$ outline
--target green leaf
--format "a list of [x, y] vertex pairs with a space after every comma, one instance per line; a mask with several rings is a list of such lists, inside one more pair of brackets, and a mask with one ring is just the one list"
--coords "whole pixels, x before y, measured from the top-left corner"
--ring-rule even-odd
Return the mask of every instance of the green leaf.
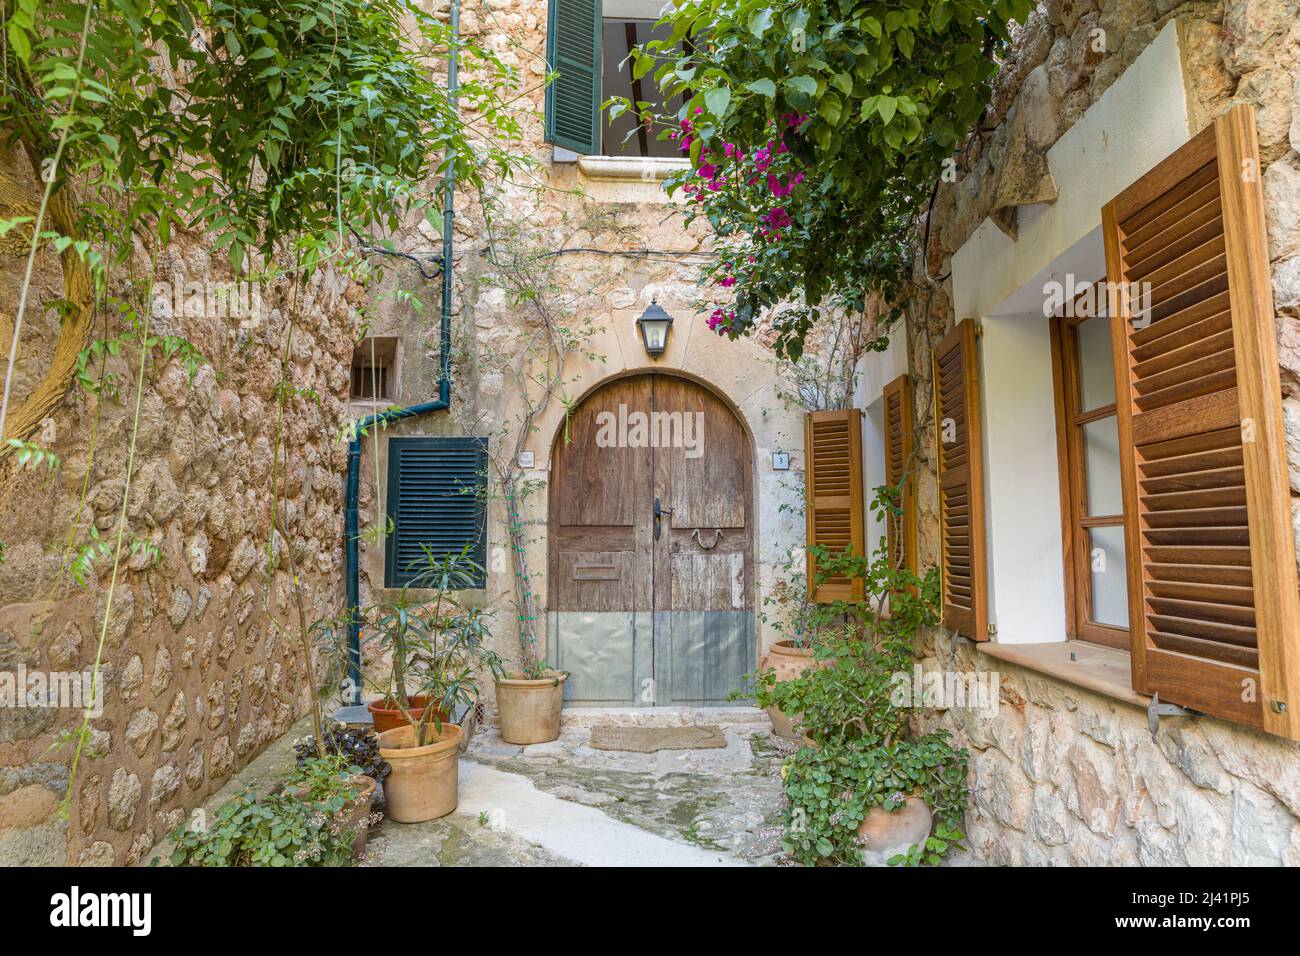
[[774, 81], [769, 78], [764, 77], [750, 82], [746, 84], [746, 88], [754, 92], [769, 98], [774, 98], [776, 93], [776, 87]]
[[880, 117], [883, 124], [888, 125], [892, 120], [897, 110], [898, 102], [894, 97], [882, 95], [876, 100], [875, 107], [876, 111]]
[[731, 99], [731, 90], [723, 85], [707, 91], [704, 96], [706, 107], [713, 116], [720, 118], [724, 116]]
[[757, 39], [761, 39], [770, 27], [772, 22], [773, 12], [772, 8], [763, 8], [750, 15], [747, 22], [749, 32]]
[[809, 96], [815, 95], [817, 91], [817, 83], [815, 79], [806, 75], [798, 75], [787, 78], [784, 82], [786, 86]]

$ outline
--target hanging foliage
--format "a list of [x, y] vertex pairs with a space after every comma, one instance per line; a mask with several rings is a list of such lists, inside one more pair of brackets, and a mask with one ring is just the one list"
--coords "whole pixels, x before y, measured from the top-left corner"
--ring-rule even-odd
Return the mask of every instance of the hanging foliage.
[[888, 4], [858, 0], [675, 0], [662, 20], [672, 28], [670, 38], [650, 42], [630, 56], [634, 78], [653, 73], [669, 101], [680, 93], [687, 99], [677, 116], [653, 116], [649, 104], [610, 101], [612, 116], [633, 108], [644, 122], [664, 125], [662, 136], [674, 139], [693, 166], [668, 184], [688, 197], [692, 217], [707, 216], [717, 236], [719, 257], [705, 272], [708, 279], [731, 291], [733, 301], [713, 315], [714, 331], [734, 337], [745, 332], [776, 303], [795, 303], [774, 316], [778, 350], [796, 358], [823, 302], [859, 311], [871, 293], [895, 302], [911, 272], [917, 220], [944, 168], [954, 169], [955, 150], [986, 108], [999, 53], [1006, 47], [1011, 21], [1025, 17], [1034, 5], [1028, 0], [907, 0]]
[[[6, 26], [0, 119], [60, 186], [69, 177], [88, 184], [86, 208], [123, 236], [142, 224], [165, 243], [176, 228], [202, 228], [239, 272], [253, 255], [266, 265], [282, 240], [291, 244], [305, 272], [343, 245], [349, 234], [392, 229], [412, 207], [436, 208], [438, 177], [451, 169], [469, 186], [479, 185], [489, 170], [504, 172], [517, 163], [506, 146], [519, 132], [499, 97], [514, 75], [495, 55], [469, 42], [458, 46], [467, 77], [458, 95], [476, 117], [479, 140], [459, 118], [441, 76], [453, 43], [448, 26], [407, 0], [166, 0], [162, 2], [45, 0], [0, 0]], [[62, 160], [51, 163], [59, 140], [63, 141]]]

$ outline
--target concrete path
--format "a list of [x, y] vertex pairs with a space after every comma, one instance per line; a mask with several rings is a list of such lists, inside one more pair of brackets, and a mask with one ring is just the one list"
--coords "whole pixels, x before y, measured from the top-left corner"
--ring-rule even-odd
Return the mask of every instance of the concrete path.
[[465, 759], [460, 765], [460, 796], [457, 814], [476, 816], [484, 813], [489, 829], [509, 832], [553, 854], [585, 866], [653, 866], [680, 867], [749, 865], [724, 852], [679, 843], [612, 817], [597, 808], [572, 802], [542, 791], [528, 778]]

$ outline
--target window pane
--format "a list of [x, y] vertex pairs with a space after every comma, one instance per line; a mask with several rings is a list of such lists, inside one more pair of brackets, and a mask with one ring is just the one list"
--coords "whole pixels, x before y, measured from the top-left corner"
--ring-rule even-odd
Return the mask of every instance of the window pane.
[[1087, 511], [1088, 516], [1118, 515], [1123, 513], [1117, 428], [1117, 419], [1112, 416], [1082, 425]]
[[1110, 333], [1110, 319], [1102, 314], [1084, 321], [1075, 328], [1078, 345], [1081, 411], [1088, 411], [1111, 404], [1115, 401], [1114, 375]]
[[1090, 619], [1094, 622], [1124, 628], [1128, 627], [1128, 614], [1125, 551], [1122, 526], [1090, 528], [1090, 547], [1092, 606]]
[[[655, 27], [653, 20], [604, 18], [603, 23], [602, 50], [602, 102], [614, 96], [628, 97], [634, 102], [650, 102], [654, 113], [667, 113], [653, 70], [635, 82], [631, 75], [632, 62], [623, 63], [633, 46], [643, 45], [652, 39], [666, 40], [671, 34], [670, 26]], [[674, 141], [656, 139], [663, 126], [640, 129], [628, 139], [628, 133], [637, 128], [636, 117], [629, 111], [610, 122], [606, 112], [602, 111], [602, 154], [609, 156], [643, 156], [681, 158], [682, 154]], [[682, 97], [676, 97], [671, 105], [671, 112], [675, 112], [682, 103]]]

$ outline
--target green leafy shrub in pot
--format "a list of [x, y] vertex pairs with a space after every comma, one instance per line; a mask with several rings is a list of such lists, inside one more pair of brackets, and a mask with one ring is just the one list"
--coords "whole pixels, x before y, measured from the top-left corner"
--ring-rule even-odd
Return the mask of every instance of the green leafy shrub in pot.
[[[325, 753], [338, 754], [351, 765], [374, 780], [377, 785], [372, 798], [372, 806], [378, 813], [383, 811], [382, 784], [391, 771], [391, 765], [381, 757], [377, 735], [370, 728], [339, 725], [324, 732]], [[321, 757], [320, 747], [314, 737], [309, 735], [293, 744], [297, 766], [300, 770], [310, 759]]]
[[[919, 843], [892, 857], [890, 863], [936, 863], [965, 838], [960, 829], [968, 800], [966, 751], [952, 748], [944, 731], [918, 735], [911, 733], [907, 710], [895, 703], [896, 674], [911, 672], [914, 640], [920, 630], [938, 623], [939, 582], [934, 568], [922, 576], [890, 566], [883, 547], [870, 558], [847, 553], [833, 555], [815, 548], [820, 575], [863, 578], [865, 599], [824, 605], [819, 613], [823, 632], [832, 622], [839, 630], [819, 644], [815, 654], [821, 665], [788, 682], [760, 682], [756, 696], [761, 706], [774, 705], [786, 712], [801, 714], [802, 732], [812, 742], [793, 755], [783, 767], [785, 850], [800, 863], [861, 865], [864, 847], [858, 830], [872, 810], [900, 811], [912, 796], [923, 800], [935, 819], [935, 829]], [[877, 507], [889, 507], [888, 497], [880, 494]]]
[[356, 831], [339, 824], [335, 817], [359, 796], [360, 792], [352, 778], [362, 770], [336, 757], [310, 758], [287, 781], [284, 789], [261, 797], [248, 788], [220, 807], [210, 825], [195, 830], [183, 825], [171, 834], [175, 844], [171, 857], [172, 865], [216, 867], [229, 866], [345, 866], [351, 862]]
[[910, 795], [923, 799], [936, 819], [935, 831], [925, 841], [890, 859], [891, 863], [937, 863], [950, 849], [963, 849], [961, 826], [968, 798], [966, 751], [951, 748], [943, 731], [912, 739], [898, 740], [888, 744], [864, 739], [801, 748], [781, 770], [787, 803], [783, 811], [784, 836], [783, 847], [796, 861], [809, 865], [861, 865], [863, 858], [859, 827], [873, 808], [880, 807], [890, 812], [901, 809]]

